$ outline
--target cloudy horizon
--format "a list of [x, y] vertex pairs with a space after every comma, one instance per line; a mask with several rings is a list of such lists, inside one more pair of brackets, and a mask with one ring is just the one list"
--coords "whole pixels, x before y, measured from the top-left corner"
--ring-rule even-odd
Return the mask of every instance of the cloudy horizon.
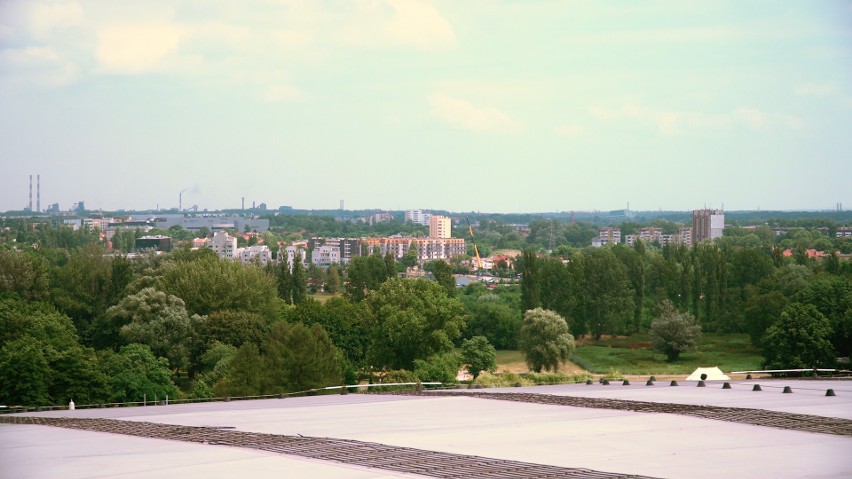
[[518, 212], [621, 209], [685, 211], [705, 206], [739, 210], [833, 210], [839, 202], [851, 205], [849, 180], [852, 176], [852, 5], [847, 2], [560, 2], [375, 0], [322, 2], [294, 0], [237, 2], [188, 0], [143, 2], [9, 0], [0, 5], [0, 212], [27, 206], [29, 175], [41, 177], [41, 209], [57, 202], [64, 211], [80, 200], [91, 210], [176, 208], [181, 190], [183, 206], [214, 210], [264, 202], [271, 208], [336, 209], [342, 199], [347, 209], [431, 209], [457, 211]]

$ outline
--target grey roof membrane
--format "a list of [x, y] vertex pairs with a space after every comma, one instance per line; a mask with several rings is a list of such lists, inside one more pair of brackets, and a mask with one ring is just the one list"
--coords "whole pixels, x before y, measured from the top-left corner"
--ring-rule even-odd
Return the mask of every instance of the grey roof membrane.
[[[103, 418], [187, 426], [199, 426], [246, 433], [343, 439], [424, 450], [595, 471], [659, 477], [852, 477], [852, 437], [782, 429], [673, 414], [537, 404], [466, 397], [397, 396], [366, 394], [351, 394], [278, 399], [203, 403], [179, 405], [41, 412], [15, 416]], [[362, 478], [420, 477], [416, 474], [294, 456], [262, 450], [24, 424], [0, 424], [0, 478], [204, 477], [262, 477], [284, 473], [285, 477]], [[539, 394], [759, 409], [844, 419], [852, 419], [852, 380], [731, 381], [732, 389], [721, 389], [721, 382], [707, 382], [706, 387], [697, 388], [695, 382], [680, 381], [677, 388], [662, 380], [650, 386], [634, 379], [628, 387], [613, 381], [610, 386], [579, 384], [541, 387], [471, 390], [476, 391]], [[785, 385], [791, 386], [793, 394], [781, 393]], [[751, 391], [757, 382], [763, 387], [761, 392]], [[824, 396], [830, 387], [837, 396]]]

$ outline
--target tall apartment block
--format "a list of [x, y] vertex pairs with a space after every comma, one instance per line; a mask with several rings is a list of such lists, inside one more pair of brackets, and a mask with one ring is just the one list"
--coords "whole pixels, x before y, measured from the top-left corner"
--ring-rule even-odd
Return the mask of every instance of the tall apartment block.
[[429, 221], [429, 238], [451, 238], [451, 219], [448, 217], [437, 215], [432, 215]]

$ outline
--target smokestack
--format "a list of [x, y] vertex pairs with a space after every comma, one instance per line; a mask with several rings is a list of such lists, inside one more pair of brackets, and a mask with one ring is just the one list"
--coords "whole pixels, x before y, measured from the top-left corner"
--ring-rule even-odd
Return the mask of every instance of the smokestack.
[[40, 174], [38, 174], [37, 177], [37, 200], [36, 207], [37, 211], [41, 212], [40, 205]]
[[33, 203], [32, 200], [32, 175], [29, 175], [29, 197], [28, 208], [31, 212], [32, 210]]

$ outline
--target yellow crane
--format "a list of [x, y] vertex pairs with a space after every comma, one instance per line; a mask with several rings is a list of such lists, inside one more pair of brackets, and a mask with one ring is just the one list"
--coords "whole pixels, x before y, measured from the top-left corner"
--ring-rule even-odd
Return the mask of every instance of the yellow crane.
[[475, 240], [474, 234], [472, 228], [469, 218], [470, 217], [466, 217], [469, 229], [469, 233], [472, 241], [476, 259], [477, 263], [477, 269], [482, 269], [482, 263]]

